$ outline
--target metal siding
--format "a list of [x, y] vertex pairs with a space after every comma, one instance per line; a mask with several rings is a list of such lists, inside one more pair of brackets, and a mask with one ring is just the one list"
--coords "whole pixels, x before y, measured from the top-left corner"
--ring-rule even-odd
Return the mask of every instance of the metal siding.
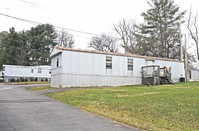
[[134, 60], [133, 64], [134, 68], [133, 66], [134, 77], [139, 77], [141, 80], [141, 68], [142, 66], [146, 66], [146, 64], [147, 64], [145, 59], [139, 58], [133, 58], [133, 62]]
[[184, 63], [180, 62], [167, 61], [155, 60], [154, 63], [154, 65], [159, 65], [161, 67], [166, 66], [170, 66], [171, 68], [171, 77], [174, 82], [179, 82], [179, 78], [181, 77], [185, 77]]
[[[45, 78], [49, 78], [52, 76], [49, 73], [51, 67], [49, 66], [22, 66], [8, 65], [4, 65], [5, 69], [5, 71], [3, 71], [3, 72], [6, 78], [7, 76], [12, 77], [32, 77]], [[40, 73], [38, 73], [38, 69], [41, 68], [42, 70], [42, 72]], [[35, 72], [31, 73], [31, 69], [35, 70], [33, 71]]]
[[98, 76], [84, 75], [68, 74], [62, 74], [63, 83], [62, 84], [63, 87], [69, 87], [86, 86], [115, 86], [128, 85], [137, 84], [141, 84], [141, 79], [139, 78], [123, 77], [104, 76]]
[[[58, 56], [62, 57], [62, 67], [58, 72], [54, 72], [52, 75], [52, 82], [55, 87], [59, 87], [57, 86], [61, 85], [64, 87], [79, 86], [111, 86], [130, 85], [141, 84], [141, 67], [147, 65], [147, 62], [145, 58], [137, 58], [124, 56], [120, 56], [103, 54], [99, 54], [84, 52], [67, 51], [63, 51], [61, 55], [60, 53]], [[158, 60], [154, 60], [153, 64], [156, 65], [160, 65], [160, 67], [165, 66], [171, 66], [172, 74], [172, 78], [175, 82], [179, 81], [180, 75], [184, 76], [184, 64], [179, 62], [167, 61]], [[106, 56], [111, 56], [112, 58], [112, 69], [106, 69]], [[127, 68], [128, 58], [134, 59], [133, 60], [133, 71], [128, 71]], [[55, 61], [53, 58], [52, 61], [52, 65], [53, 65]]]
[[[141, 75], [140, 72], [141, 68], [140, 66], [145, 65], [145, 61], [144, 59], [128, 57], [120, 56], [111, 56], [112, 58], [112, 69], [106, 69], [106, 56], [110, 56], [111, 55], [98, 54], [86, 53], [82, 52], [78, 52], [64, 51], [63, 54], [63, 62], [64, 64], [63, 69], [63, 73], [74, 74], [94, 75], [99, 75], [118, 76], [133, 76], [133, 73], [135, 76], [139, 76]], [[127, 63], [128, 58], [134, 59], [133, 60], [133, 71], [128, 71], [127, 68]], [[140, 69], [138, 70], [137, 71], [138, 66]], [[137, 74], [134, 73], [136, 72]]]
[[199, 81], [199, 71], [197, 70], [191, 70], [191, 81]]
[[[58, 87], [62, 85], [62, 62], [63, 60], [62, 53], [60, 54], [55, 56], [51, 58], [51, 86], [54, 87]], [[59, 58], [59, 67], [57, 67], [57, 58]]]
[[94, 75], [105, 75], [105, 60], [104, 55], [92, 54], [88, 53], [74, 52], [65, 52], [67, 51], [63, 52], [63, 57], [67, 59], [62, 60], [65, 66], [63, 66], [63, 73], [76, 74]]

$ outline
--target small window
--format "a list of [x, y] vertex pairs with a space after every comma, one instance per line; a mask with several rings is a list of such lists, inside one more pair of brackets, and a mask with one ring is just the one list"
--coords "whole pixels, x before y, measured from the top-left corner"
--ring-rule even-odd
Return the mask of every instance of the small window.
[[112, 57], [106, 57], [106, 69], [112, 69]]
[[34, 69], [31, 69], [31, 73], [34, 73]]
[[128, 59], [128, 70], [133, 70], [133, 59]]
[[51, 74], [51, 71], [49, 71], [49, 74]]
[[57, 65], [55, 66], [59, 67], [59, 58], [57, 58]]
[[5, 71], [5, 67], [4, 65], [2, 70]]
[[38, 68], [38, 73], [42, 73], [42, 69], [40, 68]]

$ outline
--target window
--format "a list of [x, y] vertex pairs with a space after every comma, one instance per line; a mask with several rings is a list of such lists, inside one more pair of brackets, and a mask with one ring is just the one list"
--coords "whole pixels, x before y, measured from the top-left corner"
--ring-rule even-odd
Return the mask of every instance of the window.
[[112, 69], [112, 57], [108, 57], [107, 55], [106, 60], [106, 69]]
[[57, 58], [57, 63], [56, 67], [59, 67], [59, 58]]
[[31, 69], [31, 73], [34, 73], [34, 69]]
[[51, 71], [49, 71], [49, 74], [51, 74]]
[[3, 71], [5, 71], [5, 66], [3, 66]]
[[38, 73], [42, 73], [42, 69], [40, 68], [38, 68]]
[[128, 70], [133, 70], [133, 59], [128, 59]]
[[191, 69], [189, 72], [189, 77], [191, 80]]

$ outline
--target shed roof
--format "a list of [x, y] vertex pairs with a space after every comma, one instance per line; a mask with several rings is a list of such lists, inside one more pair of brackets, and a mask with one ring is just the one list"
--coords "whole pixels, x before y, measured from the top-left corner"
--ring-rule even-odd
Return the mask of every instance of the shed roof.
[[143, 58], [149, 60], [160, 60], [169, 61], [180, 62], [179, 60], [175, 59], [164, 58], [158, 57], [145, 56], [137, 55], [127, 54], [119, 53], [107, 52], [92, 50], [87, 50], [75, 49], [63, 47], [56, 46], [55, 48], [56, 48], [60, 50], [72, 51], [79, 52], [92, 53], [99, 54], [112, 55], [123, 56], [130, 57]]

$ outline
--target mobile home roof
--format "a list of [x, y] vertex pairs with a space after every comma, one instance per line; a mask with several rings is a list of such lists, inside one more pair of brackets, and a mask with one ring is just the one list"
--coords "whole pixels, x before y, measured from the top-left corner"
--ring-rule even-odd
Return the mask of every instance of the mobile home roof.
[[60, 50], [73, 51], [78, 52], [93, 53], [98, 54], [113, 55], [122, 56], [131, 57], [142, 58], [150, 60], [160, 60], [169, 61], [180, 62], [179, 60], [166, 58], [157, 57], [145, 56], [137, 55], [127, 54], [117, 53], [107, 52], [92, 50], [87, 50], [75, 49], [63, 47], [56, 46], [55, 48]]

